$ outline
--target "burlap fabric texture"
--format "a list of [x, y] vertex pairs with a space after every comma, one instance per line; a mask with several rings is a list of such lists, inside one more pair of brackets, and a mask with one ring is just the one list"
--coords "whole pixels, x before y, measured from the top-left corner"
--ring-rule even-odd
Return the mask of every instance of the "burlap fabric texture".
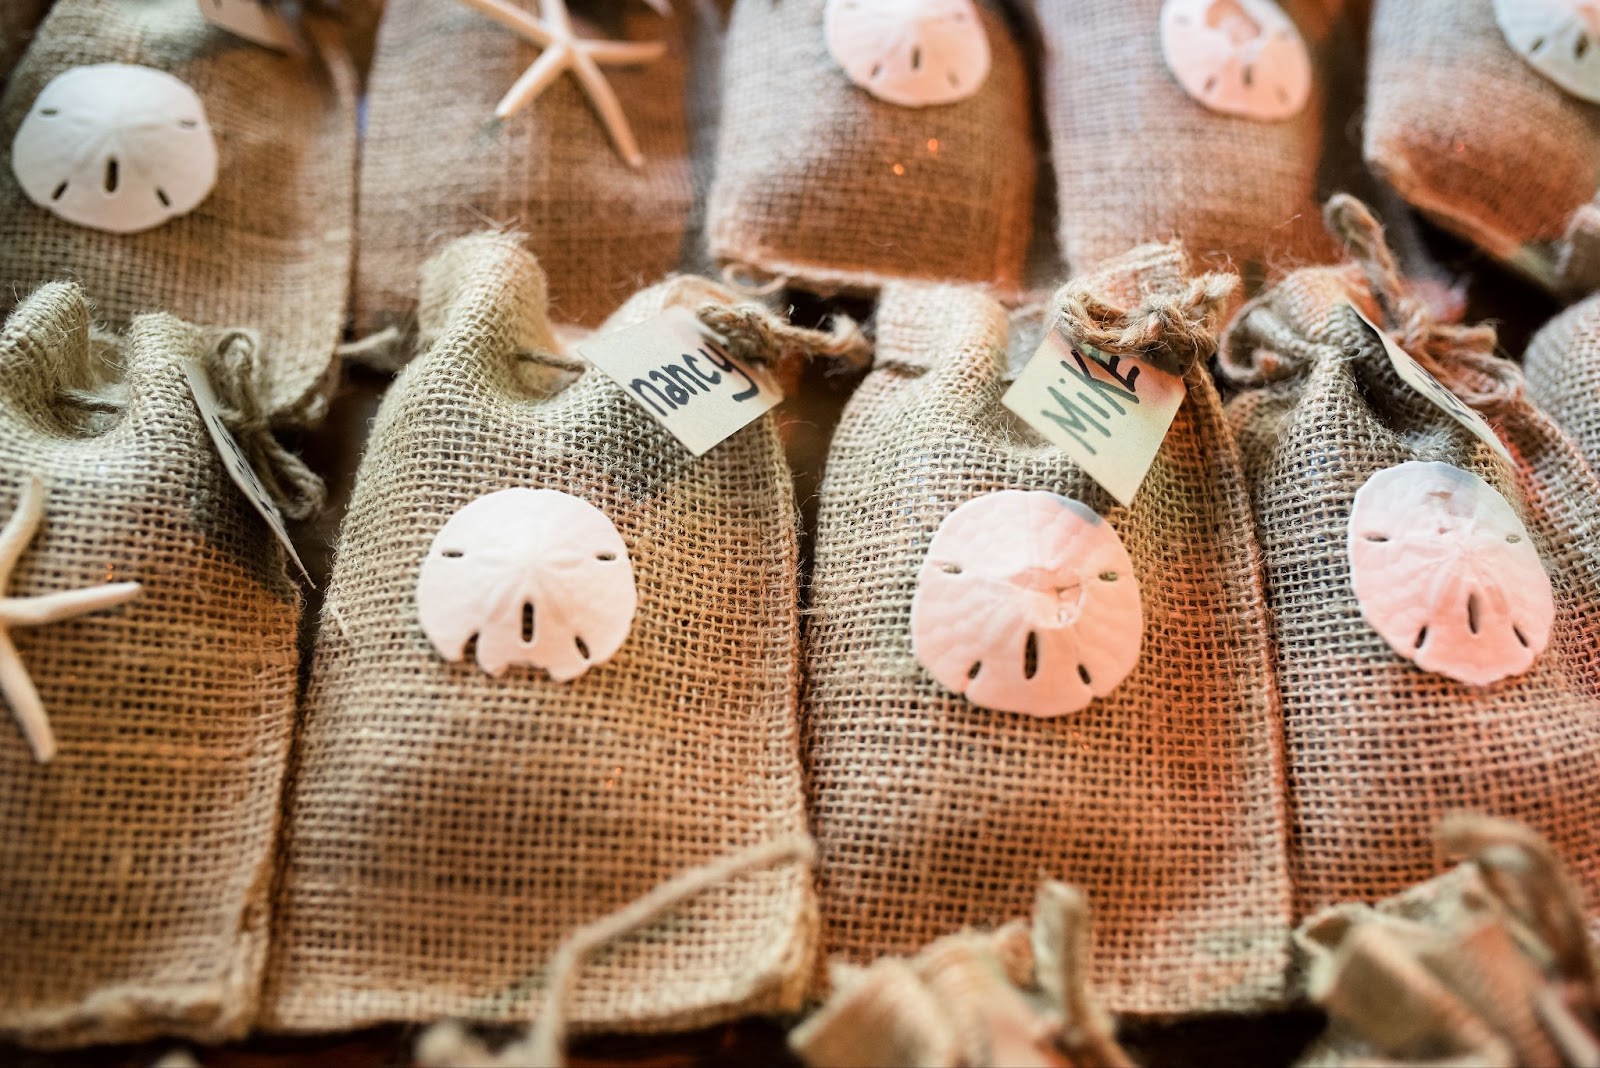
[[[425, 348], [391, 389], [376, 421], [338, 548], [308, 693], [263, 1025], [283, 1030], [332, 1030], [383, 1020], [525, 1021], [534, 1014], [550, 952], [574, 928], [611, 913], [681, 871], [805, 828], [798, 748], [797, 518], [788, 471], [772, 418], [763, 417], [697, 461], [601, 372], [553, 354], [543, 273], [514, 237], [480, 235], [450, 244], [424, 269], [420, 323]], [[484, 494], [514, 486], [556, 489], [582, 498], [606, 513], [626, 541], [640, 602], [629, 638], [614, 658], [567, 684], [521, 666], [500, 678], [440, 658], [421, 631], [415, 602], [419, 568], [438, 529], [461, 507]], [[816, 912], [809, 866], [792, 864], [722, 884], [591, 959], [566, 1005], [574, 1029], [660, 1029], [796, 1007], [811, 967]], [[634, 325], [672, 304], [727, 300], [725, 291], [697, 279], [677, 279], [637, 295], [607, 326]]]
[[1377, 0], [1373, 16], [1364, 152], [1370, 167], [1424, 214], [1556, 291], [1600, 286], [1600, 208], [1592, 204], [1600, 171], [1600, 107], [1569, 94], [1534, 69], [1510, 47], [1495, 20], [1492, 0]]
[[[66, 277], [78, 281], [95, 297], [98, 314], [117, 326], [146, 311], [166, 311], [208, 326], [246, 325], [260, 331], [269, 387], [263, 402], [280, 423], [317, 417], [332, 383], [333, 358], [344, 324], [352, 241], [355, 139], [354, 77], [335, 23], [309, 17], [304, 21], [309, 58], [294, 58], [251, 43], [204, 21], [194, 0], [143, 0], [139, 3], [58, 0], [0, 98], [0, 145], [6, 154], [0, 177], [0, 302], [10, 302], [39, 282]], [[218, 145], [219, 167], [216, 189], [194, 212], [142, 233], [121, 236], [72, 225], [27, 200], [10, 170], [9, 145], [38, 93], [53, 77], [73, 67], [108, 62], [139, 64], [167, 71], [200, 95]]]
[[636, 0], [596, 0], [575, 9], [580, 34], [616, 40], [666, 41], [670, 51], [662, 58], [637, 68], [604, 67], [643, 153], [644, 165], [634, 170], [618, 153], [573, 75], [563, 75], [534, 101], [503, 122], [491, 119], [497, 102], [542, 53], [521, 37], [463, 4], [433, 0], [391, 0], [382, 23], [369, 94], [369, 118], [363, 152], [355, 309], [357, 329], [364, 333], [392, 326], [408, 328], [416, 312], [418, 271], [427, 257], [454, 238], [497, 224], [523, 232], [550, 280], [550, 315], [555, 321], [597, 325], [640, 288], [661, 279], [679, 264], [693, 198], [687, 117], [688, 13], [665, 19]]
[[1313, 59], [1313, 90], [1303, 112], [1285, 121], [1264, 122], [1218, 113], [1188, 96], [1163, 60], [1159, 30], [1162, 0], [1038, 0], [1037, 13], [1045, 45], [1041, 76], [1059, 199], [1059, 237], [1063, 255], [1076, 271], [1085, 271], [1143, 241], [1180, 239], [1199, 263], [1236, 268], [1249, 279], [1259, 279], [1274, 270], [1332, 257], [1318, 217], [1318, 174], [1327, 137], [1330, 152], [1340, 152], [1343, 137], [1329, 137], [1323, 123], [1331, 86], [1349, 64], [1351, 28], [1339, 0], [1293, 0], [1282, 5], [1304, 37]]
[[[1225, 377], [1246, 390], [1229, 404], [1251, 486], [1273, 615], [1286, 727], [1293, 826], [1291, 859], [1299, 915], [1345, 901], [1373, 902], [1435, 873], [1434, 827], [1442, 815], [1460, 808], [1527, 822], [1566, 857], [1591, 896], [1600, 890], [1600, 707], [1595, 697], [1600, 658], [1593, 641], [1600, 597], [1592, 532], [1600, 521], [1600, 487], [1569, 439], [1527, 401], [1516, 367], [1493, 355], [1493, 330], [1439, 325], [1407, 290], [1364, 208], [1336, 201], [1329, 216], [1355, 245], [1362, 264], [1298, 271], [1248, 305], [1229, 328], [1220, 363]], [[1412, 460], [1447, 462], [1479, 474], [1520, 511], [1554, 585], [1556, 616], [1549, 646], [1526, 673], [1482, 689], [1423, 671], [1396, 653], [1362, 617], [1351, 583], [1346, 533], [1354, 495], [1377, 472]], [[1495, 425], [1517, 460], [1512, 468], [1397, 376], [1380, 343], [1346, 304], [1360, 308], [1452, 391]]]
[[[1279, 701], [1271, 667], [1265, 599], [1240, 461], [1203, 359], [1187, 377], [1188, 396], [1132, 508], [1121, 508], [1062, 452], [1046, 444], [1005, 409], [1007, 320], [1000, 306], [969, 290], [909, 285], [886, 286], [877, 315], [877, 365], [853, 397], [835, 436], [822, 487], [808, 651], [807, 751], [821, 873], [825, 950], [856, 962], [908, 952], [967, 925], [992, 927], [1026, 910], [1039, 873], [1073, 883], [1086, 893], [1097, 921], [1093, 984], [1113, 1012], [1175, 1014], [1259, 1008], [1283, 998], [1290, 918]], [[1142, 593], [1146, 626], [1140, 663], [1118, 689], [1079, 712], [1051, 720], [986, 711], [944, 690], [918, 665], [908, 628], [918, 572], [936, 529], [953, 509], [976, 496], [1007, 488], [1052, 491], [1085, 501], [1114, 525], [1132, 558]], [[1145, 293], [1180, 290], [1183, 258], [1178, 246], [1146, 246], [1077, 282], [1109, 307], [1133, 308]]]
[[887, 103], [852, 84], [828, 51], [823, 34], [824, 0], [747, 0], [734, 4], [726, 43], [719, 150], [709, 206], [708, 238], [713, 255], [735, 275], [756, 279], [780, 277], [799, 287], [825, 293], [873, 291], [887, 279], [901, 277], [986, 283], [1007, 294], [1018, 289], [1030, 235], [1036, 165], [1031, 123], [1029, 75], [1019, 45], [998, 6], [979, 4], [992, 55], [992, 68], [982, 88], [969, 99], [946, 105], [911, 109]]
[[1592, 466], [1600, 465], [1600, 396], [1600, 296], [1592, 296], [1565, 310], [1542, 328], [1529, 344], [1524, 360], [1529, 397], [1571, 437]]
[[123, 606], [12, 634], [53, 726], [60, 749], [50, 764], [35, 764], [6, 709], [0, 718], [0, 1034], [44, 1047], [127, 1041], [171, 1033], [208, 1041], [240, 1036], [254, 1017], [268, 944], [269, 884], [295, 709], [299, 593], [285, 573], [283, 553], [220, 464], [181, 370], [184, 361], [210, 358], [200, 330], [163, 314], [137, 317], [123, 338], [90, 333], [91, 309], [76, 285], [48, 284], [23, 300], [0, 333], [0, 514], [10, 517], [26, 480], [37, 475], [45, 485], [44, 524], [24, 554], [9, 593], [26, 596], [127, 580], [143, 584], [141, 594]]

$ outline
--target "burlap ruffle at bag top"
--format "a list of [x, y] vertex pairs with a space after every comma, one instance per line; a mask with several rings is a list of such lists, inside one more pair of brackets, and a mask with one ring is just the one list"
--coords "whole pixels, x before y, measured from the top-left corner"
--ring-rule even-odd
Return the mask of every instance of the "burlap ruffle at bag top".
[[[751, 281], [780, 280], [816, 292], [868, 292], [895, 277], [986, 283], [1008, 294], [1019, 289], [1030, 234], [1036, 162], [1031, 130], [1029, 77], [1021, 48], [1000, 6], [966, 0], [949, 4], [920, 27], [913, 7], [883, 8], [824, 0], [741, 0], [733, 6], [725, 47], [720, 137], [708, 212], [710, 253], [732, 274]], [[906, 26], [866, 27], [864, 35], [881, 32], [888, 47], [941, 20], [966, 19], [946, 37], [924, 41], [922, 49], [890, 47], [880, 61], [845, 52], [828, 20], [901, 18]], [[958, 99], [909, 106], [896, 100], [927, 99], [926, 86], [900, 67], [912, 53], [927, 65], [937, 89], [961, 94]], [[982, 44], [982, 52], [936, 56], [934, 45], [951, 39]], [[872, 69], [887, 78], [904, 77], [897, 91], [872, 82]], [[865, 66], [853, 76], [843, 62]]]
[[[1063, 254], [1075, 271], [1087, 271], [1140, 242], [1179, 239], [1198, 262], [1241, 271], [1247, 280], [1259, 281], [1272, 271], [1330, 257], [1332, 251], [1318, 220], [1318, 178], [1326, 148], [1337, 153], [1340, 141], [1324, 128], [1331, 96], [1349, 74], [1354, 31], [1339, 0], [1290, 0], [1284, 4], [1139, 0], [1037, 0], [1036, 10], [1045, 45], [1041, 75], [1059, 203], [1059, 238]], [[1238, 68], [1207, 70], [1202, 59], [1164, 51], [1171, 43], [1203, 34], [1227, 34], [1229, 17], [1243, 20], [1241, 56], [1258, 83], [1256, 90], [1234, 85], [1231, 109], [1215, 106], [1209, 92], [1226, 94]], [[1283, 50], [1257, 51], [1260, 39], [1283, 33]], [[1279, 27], [1251, 17], [1266, 14], [1283, 23]], [[1185, 86], [1198, 80], [1197, 95]]]
[[[1526, 400], [1517, 368], [1493, 355], [1494, 331], [1437, 323], [1400, 277], [1370, 213], [1346, 197], [1329, 203], [1330, 228], [1348, 242], [1359, 263], [1298, 271], [1245, 307], [1224, 338], [1224, 377], [1245, 390], [1229, 404], [1252, 490], [1271, 603], [1285, 713], [1293, 830], [1291, 855], [1298, 915], [1343, 902], [1374, 902], [1433, 875], [1438, 867], [1432, 832], [1439, 818], [1457, 809], [1524, 821], [1566, 856], [1589, 895], [1600, 889], [1600, 825], [1592, 818], [1600, 799], [1600, 661], [1592, 641], [1600, 598], [1592, 533], [1600, 516], [1600, 485], [1569, 439]], [[1353, 514], [1372, 486], [1405, 470], [1449, 470], [1457, 487], [1482, 479], [1477, 491], [1509, 516], [1508, 548], [1535, 547], [1537, 565], [1480, 569], [1465, 549], [1426, 545], [1436, 515], [1441, 538], [1460, 526], [1421, 497], [1412, 500], [1378, 533], [1366, 532]], [[1376, 629], [1388, 610], [1356, 592], [1355, 549], [1359, 538], [1403, 543], [1399, 572], [1394, 586], [1432, 615], [1394, 644]], [[1461, 635], [1498, 635], [1510, 622], [1521, 645], [1534, 649], [1545, 631], [1549, 643], [1518, 672], [1488, 683], [1421, 667], [1432, 630], [1467, 648], [1468, 667], [1487, 667], [1509, 642], [1479, 650]], [[1510, 465], [1400, 377], [1380, 341], [1352, 308], [1388, 331], [1399, 347], [1496, 428], [1515, 460]], [[1531, 623], [1517, 615], [1523, 588], [1545, 584], [1554, 613]], [[1466, 530], [1494, 530], [1494, 520], [1482, 510]]]
[[[1364, 152], [1370, 168], [1424, 214], [1547, 287], [1559, 291], [1586, 291], [1600, 285], [1600, 208], [1594, 204], [1600, 171], [1600, 105], [1566, 90], [1518, 52], [1499, 23], [1501, 15], [1523, 7], [1557, 14], [1560, 5], [1521, 4], [1519, 0], [1376, 0], [1373, 13]], [[1582, 56], [1589, 46], [1564, 33], [1550, 33], [1537, 54]]]
[[[683, 871], [805, 830], [798, 744], [797, 514], [775, 422], [765, 415], [697, 461], [601, 371], [559, 354], [547, 318], [544, 274], [514, 236], [480, 235], [453, 242], [423, 270], [420, 354], [391, 388], [378, 415], [340, 540], [316, 649], [291, 803], [263, 1027], [299, 1031], [341, 1029], [387, 1020], [528, 1021], [545, 989], [549, 958], [561, 940]], [[810, 864], [791, 863], [722, 883], [635, 935], [608, 945], [581, 969], [564, 1004], [576, 1030], [660, 1030], [797, 1007], [811, 970], [816, 921]], [[456, 663], [443, 658], [419, 609], [420, 584], [435, 564], [478, 551], [443, 534], [472, 508], [509, 491], [556, 501], [566, 527], [596, 537], [594, 561], [573, 557], [574, 575], [631, 567], [633, 583], [584, 585], [529, 564], [549, 587], [522, 606], [521, 633], [484, 626]], [[639, 293], [601, 332], [641, 323], [667, 307], [725, 303], [725, 290], [684, 277]], [[544, 639], [548, 627], [565, 668], [495, 665], [493, 650]], [[597, 636], [625, 600], [637, 605], [624, 639]], [[561, 637], [563, 619], [592, 627]]]
[[[1265, 598], [1241, 465], [1205, 364], [1233, 278], [1187, 279], [1178, 245], [1143, 246], [1070, 284], [1057, 296], [1065, 338], [1091, 336], [1108, 353], [1137, 358], [1168, 348], [1189, 348], [1188, 396], [1130, 509], [1119, 506], [1063, 451], [1046, 443], [1000, 403], [1007, 376], [1008, 317], [1000, 306], [975, 291], [907, 284], [885, 287], [877, 314], [877, 362], [851, 400], [833, 441], [822, 488], [808, 648], [806, 736], [814, 829], [819, 845], [824, 951], [862, 965], [884, 954], [905, 954], [965, 927], [993, 927], [1026, 910], [1040, 874], [1081, 887], [1095, 914], [1094, 986], [1112, 1012], [1168, 1015], [1258, 1009], [1284, 1000], [1290, 918], [1279, 701], [1271, 665]], [[940, 540], [959, 507], [1021, 489], [1029, 500], [1072, 498], [1112, 527], [1132, 565], [1083, 580], [1132, 584], [1142, 593], [1141, 653], [1120, 685], [1078, 710], [1049, 719], [983, 708], [935, 680], [920, 662], [912, 629]], [[1078, 640], [1093, 652], [1100, 621]], [[1003, 549], [979, 543], [976, 562]], [[993, 609], [974, 603], [974, 627]], [[1040, 639], [1037, 671], [1052, 653]], [[1019, 589], [1038, 580], [1019, 571]]]
[[[167, 315], [139, 316], [120, 338], [91, 331], [91, 308], [77, 286], [57, 282], [26, 296], [0, 333], [0, 554], [9, 582], [1, 612], [24, 675], [3, 674], [5, 712], [0, 731], [0, 1031], [6, 1039], [46, 1047], [137, 1041], [168, 1033], [213, 1042], [243, 1036], [254, 1019], [268, 944], [268, 905], [283, 786], [295, 716], [300, 598], [273, 536], [226, 473], [191, 396], [183, 368], [191, 360], [205, 365], [247, 459], [274, 454], [260, 412], [257, 353], [247, 334], [211, 335]], [[24, 717], [29, 679], [55, 750], [49, 762], [37, 763], [12, 717]], [[116, 606], [90, 610], [72, 598], [121, 596]]]
[[[496, 108], [531, 65], [550, 52], [465, 4], [432, 0], [391, 0], [383, 17], [371, 79], [362, 169], [355, 302], [356, 328], [362, 334], [392, 327], [409, 330], [416, 315], [416, 279], [423, 262], [452, 239], [497, 224], [523, 233], [550, 279], [550, 315], [556, 322], [596, 326], [640, 288], [663, 278], [680, 263], [693, 200], [687, 113], [689, 30], [692, 13], [663, 17], [634, 0], [565, 1], [581, 38], [644, 47], [659, 41], [661, 56], [633, 66], [604, 64], [600, 69], [637, 144], [638, 165], [633, 167], [609, 136], [590, 96], [573, 72], [561, 73], [538, 97], [501, 119]], [[540, 7], [525, 3], [531, 18]]]
[[[143, 0], [139, 3], [57, 0], [0, 98], [0, 143], [8, 152], [0, 171], [0, 277], [15, 285], [2, 299], [9, 301], [45, 280], [72, 278], [94, 296], [99, 316], [117, 326], [138, 313], [163, 310], [200, 324], [258, 329], [269, 387], [263, 402], [278, 423], [302, 422], [319, 415], [333, 384], [334, 351], [342, 335], [351, 259], [356, 136], [355, 79], [336, 22], [307, 13], [301, 21], [304, 57], [275, 51], [206, 22], [193, 0]], [[198, 96], [215, 148], [215, 187], [190, 211], [139, 232], [109, 232], [68, 221], [25, 195], [9, 152], [43, 91], [59, 76], [108, 63], [145, 69], [138, 87], [92, 103], [80, 95], [70, 103], [86, 111], [67, 117], [91, 133], [98, 123], [124, 121], [142, 105], [159, 110], [136, 121], [161, 125], [183, 122], [191, 132], [199, 116], [161, 114], [148, 81], [170, 75]], [[63, 174], [56, 196], [76, 197], [76, 183], [104, 180], [106, 191], [176, 208], [174, 186], [195, 181], [195, 163], [180, 161], [164, 144], [147, 159], [105, 159], [105, 175]], [[98, 160], [97, 149], [79, 147], [79, 162]], [[118, 95], [129, 110], [117, 112]]]

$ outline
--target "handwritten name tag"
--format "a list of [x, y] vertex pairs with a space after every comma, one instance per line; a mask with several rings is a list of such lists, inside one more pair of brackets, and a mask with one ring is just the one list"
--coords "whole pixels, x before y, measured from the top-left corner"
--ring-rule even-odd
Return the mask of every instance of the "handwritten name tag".
[[1058, 331], [1052, 330], [1001, 401], [1049, 441], [1064, 450], [1122, 505], [1130, 505], [1187, 393], [1182, 377], [1132, 358], [1107, 355], [1087, 346], [1070, 344]]
[[1511, 452], [1483, 417], [1464, 403], [1407, 353], [1383, 330], [1371, 321], [1359, 308], [1349, 305], [1366, 326], [1377, 335], [1398, 375], [1411, 387], [1491, 448], [1508, 463], [1514, 463]]
[[257, 512], [309, 584], [315, 588], [315, 584], [295, 549], [278, 506], [256, 475], [248, 460], [219, 413], [220, 403], [205, 371], [198, 363], [184, 364], [185, 376], [205, 426], [226, 472]]
[[701, 456], [782, 401], [783, 395], [764, 370], [732, 357], [724, 343], [707, 329], [689, 309], [679, 307], [668, 309], [650, 321], [586, 341], [577, 348], [578, 353], [618, 384], [636, 402], [696, 456]]

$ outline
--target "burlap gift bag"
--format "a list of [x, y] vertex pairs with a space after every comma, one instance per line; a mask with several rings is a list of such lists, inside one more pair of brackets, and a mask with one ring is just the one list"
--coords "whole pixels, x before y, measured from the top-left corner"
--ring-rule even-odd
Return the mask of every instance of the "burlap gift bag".
[[[1187, 375], [1188, 395], [1131, 509], [1117, 506], [1064, 452], [1046, 444], [1000, 403], [1007, 368], [1005, 311], [982, 295], [950, 287], [886, 287], [877, 314], [878, 363], [852, 399], [834, 438], [822, 488], [808, 651], [807, 737], [815, 829], [820, 847], [824, 948], [855, 962], [906, 952], [967, 925], [990, 927], [1026, 909], [1040, 873], [1083, 889], [1097, 919], [1093, 983], [1113, 1012], [1172, 1014], [1259, 1008], [1283, 998], [1289, 919], [1279, 713], [1259, 565], [1239, 460], [1203, 360]], [[1131, 557], [1144, 604], [1143, 653], [1118, 688], [1076, 713], [1048, 719], [984, 710], [935, 683], [914, 656], [909, 613], [934, 530], [963, 502], [1004, 487], [1051, 491], [1084, 501], [1113, 525]], [[1066, 319], [1067, 336], [1091, 332], [1110, 352], [1142, 352], [1167, 344], [1169, 328], [1203, 355], [1214, 345], [1215, 303], [1185, 304], [1181, 250], [1173, 245], [1144, 247], [1069, 286], [1064, 303], [1097, 312]], [[1151, 324], [1143, 345], [1118, 347], [1107, 328]]]
[[[1566, 856], [1591, 896], [1600, 886], [1600, 760], [1595, 633], [1600, 595], [1592, 533], [1600, 519], [1600, 486], [1569, 440], [1526, 400], [1516, 367], [1493, 356], [1494, 331], [1437, 324], [1398, 275], [1371, 215], [1348, 199], [1336, 199], [1328, 209], [1333, 228], [1352, 244], [1360, 264], [1299, 271], [1245, 307], [1225, 338], [1222, 369], [1244, 392], [1229, 404], [1252, 489], [1273, 615], [1284, 706], [1294, 829], [1291, 857], [1299, 915], [1344, 901], [1374, 901], [1430, 876], [1437, 866], [1431, 831], [1440, 817], [1457, 808], [1526, 821]], [[1521, 515], [1550, 581], [1556, 608], [1548, 645], [1526, 672], [1480, 688], [1423, 670], [1398, 654], [1368, 622], [1354, 593], [1347, 537], [1354, 497], [1373, 475], [1409, 461], [1440, 461], [1478, 474]], [[1514, 468], [1399, 378], [1379, 341], [1347, 305], [1358, 306], [1424, 367], [1495, 426], [1515, 458]]]
[[1529, 344], [1524, 360], [1529, 397], [1572, 438], [1590, 464], [1600, 466], [1600, 370], [1600, 297], [1592, 296], [1563, 311], [1540, 330]]
[[[619, 908], [680, 871], [805, 828], [797, 742], [797, 521], [787, 465], [771, 418], [763, 417], [697, 461], [606, 376], [553, 353], [543, 273], [512, 236], [480, 235], [452, 243], [424, 269], [420, 323], [426, 349], [392, 386], [376, 421], [338, 548], [307, 701], [263, 1025], [286, 1030], [340, 1029], [385, 1020], [528, 1020], [545, 984], [547, 959], [565, 934]], [[424, 636], [417, 603], [420, 567], [442, 525], [467, 503], [510, 486], [558, 490], [598, 507], [616, 528], [636, 576], [637, 608], [629, 635], [611, 660], [566, 683], [521, 666], [496, 679], [471, 662], [446, 663]], [[809, 972], [815, 925], [810, 865], [790, 864], [721, 885], [594, 958], [565, 1002], [578, 1029], [663, 1029], [795, 1006]], [[678, 279], [639, 294], [608, 325], [640, 323], [668, 306], [726, 300], [725, 292], [700, 280]]]
[[1318, 220], [1318, 179], [1325, 149], [1337, 156], [1343, 139], [1323, 126], [1330, 100], [1353, 65], [1352, 27], [1339, 0], [1290, 0], [1281, 6], [1303, 39], [1311, 61], [1311, 89], [1303, 107], [1291, 117], [1262, 120], [1216, 111], [1187, 94], [1164, 60], [1160, 29], [1163, 0], [1037, 0], [1037, 13], [1045, 46], [1042, 81], [1059, 201], [1059, 236], [1063, 255], [1076, 271], [1086, 271], [1142, 241], [1179, 239], [1200, 262], [1230, 266], [1256, 281], [1273, 269], [1328, 258], [1332, 253]]
[[757, 280], [775, 278], [819, 293], [866, 292], [896, 277], [976, 282], [1010, 293], [1019, 287], [1029, 239], [1036, 166], [1031, 130], [1029, 77], [1023, 54], [999, 4], [977, 5], [992, 60], [986, 78], [973, 96], [956, 102], [916, 108], [890, 103], [853, 84], [829, 50], [824, 33], [824, 0], [748, 0], [734, 4], [726, 42], [719, 149], [709, 205], [708, 238], [712, 254], [732, 273]]
[[218, 151], [217, 185], [193, 212], [136, 234], [109, 233], [69, 223], [27, 199], [9, 163], [0, 167], [0, 276], [8, 303], [41, 281], [71, 277], [96, 296], [98, 314], [116, 325], [146, 311], [167, 311], [197, 323], [258, 329], [270, 384], [265, 404], [280, 423], [316, 416], [332, 384], [333, 356], [344, 326], [352, 237], [355, 139], [354, 77], [335, 23], [307, 15], [304, 59], [273, 51], [205, 22], [193, 0], [144, 0], [140, 3], [58, 0], [0, 98], [0, 143], [8, 148], [39, 93], [54, 77], [75, 67], [107, 63], [135, 64], [167, 72], [188, 85], [201, 99]]
[[[0, 1034], [42, 1047], [132, 1041], [170, 1032], [208, 1041], [240, 1036], [254, 1017], [268, 944], [268, 903], [283, 784], [295, 714], [299, 596], [270, 533], [225, 473], [189, 392], [181, 365], [189, 360], [219, 361], [196, 328], [165, 315], [141, 316], [122, 338], [90, 333], [90, 307], [76, 285], [48, 284], [24, 299], [0, 335], [0, 512], [13, 524], [35, 476], [42, 483], [42, 525], [24, 550], [5, 594], [35, 597], [110, 583], [137, 582], [138, 592], [121, 606], [10, 632], [56, 739], [54, 759], [37, 764], [12, 723], [19, 689], [8, 676], [0, 743]], [[230, 399], [251, 380], [240, 377], [217, 388]], [[260, 427], [240, 428], [247, 454]]]
[[493, 119], [498, 102], [542, 53], [523, 37], [458, 1], [392, 0], [383, 18], [371, 80], [362, 166], [355, 311], [358, 332], [407, 327], [415, 314], [417, 274], [425, 259], [449, 240], [497, 223], [523, 232], [551, 281], [551, 315], [556, 321], [597, 325], [642, 286], [660, 280], [679, 264], [693, 197], [687, 117], [689, 13], [664, 18], [636, 0], [598, 0], [575, 9], [581, 36], [621, 41], [666, 43], [666, 55], [637, 67], [603, 67], [644, 158], [636, 169], [622, 157], [573, 74], [563, 74], [533, 102], [501, 122]]
[[1494, 0], [1377, 0], [1373, 16], [1364, 153], [1371, 168], [1429, 217], [1548, 287], [1559, 290], [1588, 290], [1600, 284], [1600, 210], [1593, 205], [1600, 168], [1600, 107], [1571, 94], [1540, 73], [1512, 48], [1497, 22]]

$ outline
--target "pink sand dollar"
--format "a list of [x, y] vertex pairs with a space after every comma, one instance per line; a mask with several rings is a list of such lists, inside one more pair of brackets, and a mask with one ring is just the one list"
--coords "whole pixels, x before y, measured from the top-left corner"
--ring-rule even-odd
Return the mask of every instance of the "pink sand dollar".
[[609, 660], [626, 641], [638, 603], [633, 570], [623, 539], [605, 514], [584, 500], [555, 490], [512, 488], [482, 496], [460, 509], [438, 533], [422, 565], [416, 593], [422, 630], [446, 661], [462, 660], [468, 640], [477, 635], [476, 659], [483, 671], [498, 677], [514, 664], [544, 668], [556, 681], [568, 681]]
[[1139, 659], [1143, 628], [1139, 589], [1128, 554], [1113, 528], [1083, 503], [1049, 492], [1006, 490], [969, 500], [947, 516], [933, 540], [920, 573], [911, 614], [912, 645], [921, 664], [941, 685], [984, 708], [1048, 718], [1080, 710], [1121, 683]]
[[1600, 0], [1495, 0], [1494, 8], [1497, 21], [1510, 47], [1536, 70], [1569, 93], [1591, 102], [1600, 102]]
[[12, 142], [11, 166], [22, 190], [36, 204], [75, 225], [120, 234], [150, 229], [196, 208], [211, 193], [217, 178], [219, 154], [199, 96], [182, 81], [160, 70], [133, 65], [111, 63], [71, 68], [54, 77], [38, 94]]
[[1470, 685], [1485, 686], [1526, 671], [1546, 647], [1555, 615], [1551, 584], [1531, 538], [1510, 504], [1479, 476], [1445, 463], [1412, 461], [1377, 473], [1355, 495], [1348, 538], [1354, 590], [1364, 617], [1397, 653], [1427, 670]]
[[1305, 107], [1312, 83], [1311, 61], [1305, 42], [1292, 21], [1273, 0], [1166, 0], [1160, 16], [1160, 39], [1165, 62], [1183, 89], [1198, 102], [1218, 112], [1263, 121], [1290, 119]]
[[990, 70], [991, 56], [986, 31], [972, 0], [828, 0], [824, 13], [824, 33], [829, 52], [854, 84], [888, 103], [910, 107], [948, 104], [973, 96], [983, 84]]

